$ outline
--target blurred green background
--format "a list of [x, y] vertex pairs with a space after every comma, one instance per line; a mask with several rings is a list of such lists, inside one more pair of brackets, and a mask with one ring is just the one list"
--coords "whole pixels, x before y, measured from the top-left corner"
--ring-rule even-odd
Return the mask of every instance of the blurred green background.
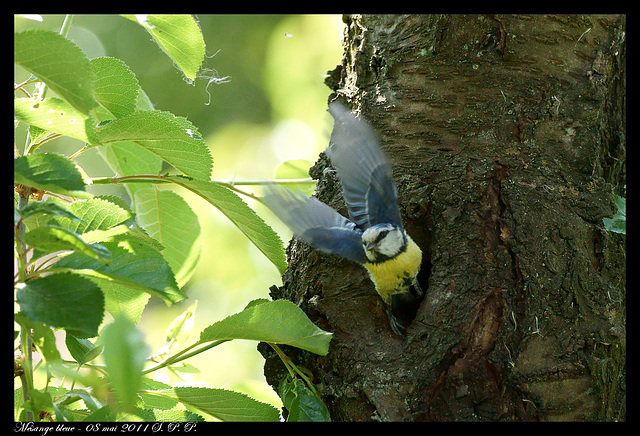
[[[323, 82], [326, 74], [340, 62], [342, 54], [341, 40], [344, 24], [338, 15], [196, 15], [208, 49], [201, 77], [190, 85], [143, 28], [131, 21], [115, 15], [76, 15], [68, 35], [89, 57], [112, 56], [123, 60], [134, 73], [155, 107], [187, 118], [195, 125], [206, 140], [214, 160], [213, 180], [269, 179], [273, 177], [274, 167], [283, 160], [303, 158], [313, 163], [327, 144], [331, 123], [326, 110], [329, 90]], [[165, 331], [171, 321], [197, 299], [198, 303], [194, 328], [187, 344], [194, 342], [205, 327], [243, 309], [254, 298], [269, 298], [268, 287], [281, 284], [281, 278], [276, 269], [222, 214], [198, 197], [187, 192], [180, 191], [199, 218], [203, 236], [203, 246], [199, 266], [184, 290], [190, 298], [169, 308], [162, 302], [152, 297], [138, 326], [145, 334], [147, 344], [155, 351], [163, 344]], [[245, 392], [255, 398], [279, 406], [280, 401], [263, 377], [263, 359], [256, 349], [257, 343], [248, 341], [230, 341], [185, 362], [200, 371], [181, 373], [182, 380], [168, 371], [153, 374], [165, 383], [219, 387]], [[101, 159], [95, 148], [77, 157], [78, 162], [91, 177], [109, 176], [113, 173]], [[59, 31], [65, 15], [42, 15], [42, 22], [15, 17], [15, 32], [32, 28]], [[259, 204], [243, 197], [281, 236], [286, 247], [291, 234], [278, 220]], [[83, 146], [79, 141], [63, 138], [46, 143], [40, 151], [56, 151], [69, 155]], [[97, 186], [91, 188], [94, 194], [115, 193], [128, 199], [122, 187]], [[21, 125], [16, 131], [15, 143], [21, 153], [25, 142], [25, 130]], [[27, 78], [28, 74], [16, 67], [14, 79], [17, 83]], [[229, 78], [223, 83], [209, 83], [211, 78]]]

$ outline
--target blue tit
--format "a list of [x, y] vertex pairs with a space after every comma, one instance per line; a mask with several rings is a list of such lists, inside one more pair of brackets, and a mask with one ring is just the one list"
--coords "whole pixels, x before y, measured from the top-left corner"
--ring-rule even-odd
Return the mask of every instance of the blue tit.
[[325, 253], [336, 254], [365, 267], [378, 293], [384, 302], [392, 330], [399, 335], [404, 334], [415, 314], [423, 293], [418, 283], [417, 276], [422, 262], [422, 253], [419, 247], [404, 230], [398, 206], [397, 189], [393, 179], [390, 164], [380, 147], [377, 135], [369, 124], [356, 118], [345, 106], [338, 102], [333, 102], [329, 107], [329, 112], [336, 119], [329, 146], [325, 152], [331, 161], [342, 184], [343, 196], [348, 210], [349, 220], [314, 197], [309, 198], [278, 186], [269, 186], [263, 201], [293, 232], [296, 237]]

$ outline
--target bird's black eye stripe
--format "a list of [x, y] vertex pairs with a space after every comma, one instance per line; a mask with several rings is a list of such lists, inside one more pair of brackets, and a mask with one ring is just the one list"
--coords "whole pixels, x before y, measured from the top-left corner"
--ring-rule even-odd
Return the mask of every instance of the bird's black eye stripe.
[[384, 230], [380, 232], [376, 238], [375, 242], [377, 243], [381, 241], [388, 233], [390, 231], [386, 230]]

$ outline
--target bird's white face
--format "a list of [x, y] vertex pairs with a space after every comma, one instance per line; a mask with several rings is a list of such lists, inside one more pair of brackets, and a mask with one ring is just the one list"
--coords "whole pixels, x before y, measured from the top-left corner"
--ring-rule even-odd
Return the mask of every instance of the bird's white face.
[[383, 260], [387, 258], [393, 258], [403, 251], [406, 244], [406, 240], [402, 229], [391, 224], [379, 224], [366, 229], [362, 235], [362, 242], [365, 253], [368, 260], [373, 262]]

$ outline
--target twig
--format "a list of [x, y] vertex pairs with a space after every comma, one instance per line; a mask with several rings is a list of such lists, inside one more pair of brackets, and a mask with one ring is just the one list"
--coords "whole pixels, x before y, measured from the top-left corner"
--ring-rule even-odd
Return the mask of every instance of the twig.
[[19, 90], [23, 92], [26, 96], [30, 98], [32, 97], [24, 88], [25, 85], [40, 81], [37, 79], [30, 78], [26, 80], [19, 84], [14, 84], [14, 91]]
[[191, 345], [172, 356], [166, 359], [158, 365], [146, 369], [142, 371], [143, 374], [147, 374], [154, 371], [167, 367], [171, 365], [187, 359], [203, 352], [214, 347], [230, 340], [231, 339], [220, 339], [212, 342], [202, 347], [190, 352], [189, 351], [198, 346], [203, 344], [199, 341]]
[[[314, 179], [308, 178], [301, 179], [270, 179], [248, 180], [211, 180], [211, 182], [217, 183], [223, 185], [232, 190], [258, 201], [262, 198], [255, 195], [237, 188], [236, 185], [249, 186], [260, 185], [279, 184], [312, 183]], [[143, 174], [117, 177], [101, 177], [92, 179], [92, 184], [109, 184], [132, 183], [165, 183], [174, 182], [176, 180], [168, 179], [164, 176], [158, 175]]]

